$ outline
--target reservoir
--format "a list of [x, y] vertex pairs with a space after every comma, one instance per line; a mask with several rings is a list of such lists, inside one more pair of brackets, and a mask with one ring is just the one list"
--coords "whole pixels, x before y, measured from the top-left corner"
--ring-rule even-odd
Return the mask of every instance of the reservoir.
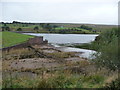
[[46, 41], [47, 39], [49, 44], [50, 42], [53, 46], [57, 47], [55, 48], [65, 52], [83, 52], [83, 53], [78, 55], [78, 56], [86, 58], [91, 58], [91, 56], [94, 52], [95, 54], [95, 51], [91, 50], [76, 48], [63, 46], [58, 45], [61, 44], [77, 44], [75, 43], [79, 44], [86, 43], [91, 43], [89, 42], [94, 41], [96, 36], [99, 36], [96, 34], [54, 34], [40, 33], [25, 33], [23, 34], [38, 36], [43, 36], [44, 40], [46, 39]]
[[44, 34], [38, 33], [23, 33], [25, 34], [37, 36], [43, 36], [45, 41], [45, 39], [47, 39], [49, 43], [63, 44], [70, 43], [88, 43], [92, 41], [94, 41], [95, 37], [99, 35], [95, 34], [46, 34], [42, 33]]

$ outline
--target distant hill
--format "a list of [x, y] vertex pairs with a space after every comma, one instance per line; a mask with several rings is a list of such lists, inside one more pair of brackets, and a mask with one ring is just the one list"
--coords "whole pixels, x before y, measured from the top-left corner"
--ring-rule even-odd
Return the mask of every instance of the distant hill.
[[[113, 28], [117, 28], [117, 25], [108, 25], [92, 24], [83, 24], [67, 23], [34, 23], [20, 22], [14, 21], [11, 23], [7, 23], [1, 22], [0, 25], [2, 28], [1, 27], [0, 31], [18, 31], [27, 32], [31, 32], [46, 33], [61, 33], [65, 34], [69, 33], [82, 34], [82, 33], [84, 34], [99, 33], [105, 30], [108, 30]], [[89, 27], [87, 28], [83, 28], [80, 26], [84, 25], [85, 27]]]
[[106, 29], [117, 28], [119, 26], [117, 25], [109, 25], [95, 24], [79, 24], [65, 23], [51, 23], [51, 24], [60, 26], [69, 27], [81, 27], [79, 26], [84, 25], [94, 28], [96, 30], [100, 31], [101, 29], [101, 31]]

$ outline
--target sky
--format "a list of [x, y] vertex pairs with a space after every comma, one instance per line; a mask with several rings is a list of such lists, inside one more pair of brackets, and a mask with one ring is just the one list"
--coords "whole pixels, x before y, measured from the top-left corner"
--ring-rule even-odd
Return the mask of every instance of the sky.
[[2, 21], [7, 22], [18, 21], [23, 22], [27, 22], [44, 23], [78, 23], [95, 24], [100, 24], [117, 25], [118, 23], [118, 4], [119, 0], [1, 0], [0, 3], [0, 22]]

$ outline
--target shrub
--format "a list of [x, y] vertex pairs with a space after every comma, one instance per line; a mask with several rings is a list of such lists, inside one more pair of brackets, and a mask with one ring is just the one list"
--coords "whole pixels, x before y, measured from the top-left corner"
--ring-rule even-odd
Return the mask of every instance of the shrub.
[[109, 68], [113, 70], [119, 69], [120, 67], [120, 63], [118, 57], [119, 57], [118, 52], [119, 47], [118, 46], [118, 29], [113, 29], [109, 31], [105, 31], [104, 33], [100, 34], [100, 39], [94, 43], [98, 43], [94, 45], [100, 46], [98, 48], [98, 52], [99, 53], [95, 54], [96, 58], [94, 61], [100, 66], [104, 66]]
[[35, 25], [34, 30], [39, 30], [39, 28], [40, 27], [36, 26]]
[[18, 28], [17, 31], [22, 31], [22, 29], [20, 28]]

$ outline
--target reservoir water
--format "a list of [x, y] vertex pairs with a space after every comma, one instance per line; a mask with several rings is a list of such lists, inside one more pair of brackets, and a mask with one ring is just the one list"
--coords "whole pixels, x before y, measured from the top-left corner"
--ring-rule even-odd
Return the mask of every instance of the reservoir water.
[[83, 52], [83, 53], [78, 55], [78, 56], [87, 58], [91, 58], [91, 54], [95, 53], [95, 51], [91, 50], [76, 48], [69, 47], [63, 46], [59, 46], [59, 44], [69, 44], [80, 43], [78, 44], [87, 43], [91, 43], [89, 42], [94, 41], [96, 36], [99, 36], [96, 34], [53, 34], [39, 33], [25, 33], [23, 34], [38, 36], [43, 36], [44, 40], [47, 39], [45, 40], [49, 40], [47, 41], [56, 47], [56, 48], [62, 51], [69, 52]]
[[42, 33], [44, 34], [34, 33], [23, 33], [25, 34], [37, 36], [43, 36], [45, 41], [45, 39], [47, 39], [49, 43], [65, 44], [66, 43], [88, 43], [94, 40], [96, 36], [99, 36], [95, 34], [46, 34]]

